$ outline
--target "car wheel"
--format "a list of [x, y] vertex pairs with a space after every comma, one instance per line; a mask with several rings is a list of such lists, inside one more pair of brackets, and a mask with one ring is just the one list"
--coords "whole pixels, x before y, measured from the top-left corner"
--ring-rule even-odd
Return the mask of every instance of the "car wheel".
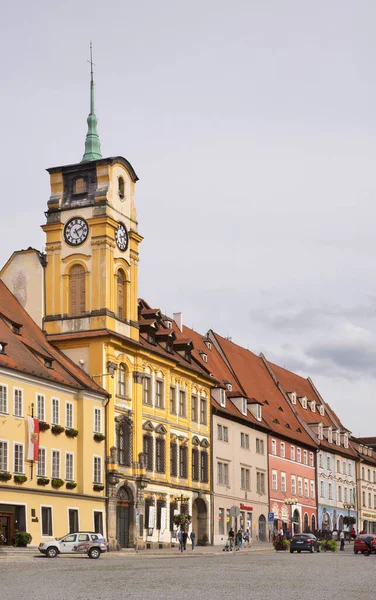
[[320, 546], [317, 546], [317, 549], [316, 550], [318, 554], [321, 550], [320, 551]]
[[372, 552], [368, 551], [364, 551], [364, 556], [370, 556], [370, 553]]
[[310, 548], [310, 553], [314, 553], [312, 552], [314, 551], [312, 545]]
[[98, 559], [101, 553], [99, 548], [91, 548], [88, 553], [89, 558], [94, 559]]
[[294, 550], [292, 549], [290, 549], [290, 553], [294, 553]]
[[355, 550], [354, 548], [354, 554], [358, 554], [358, 550]]
[[58, 549], [55, 547], [49, 547], [46, 552], [46, 556], [50, 558], [52, 558], [56, 557], [58, 553]]
[[301, 550], [297, 550], [298, 553], [301, 553]]

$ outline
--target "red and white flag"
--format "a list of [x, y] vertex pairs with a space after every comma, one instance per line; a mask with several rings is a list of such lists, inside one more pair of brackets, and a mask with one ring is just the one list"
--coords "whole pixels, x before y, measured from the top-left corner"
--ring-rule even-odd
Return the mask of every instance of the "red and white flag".
[[36, 462], [38, 461], [39, 445], [39, 422], [37, 418], [28, 417], [28, 447], [27, 460]]

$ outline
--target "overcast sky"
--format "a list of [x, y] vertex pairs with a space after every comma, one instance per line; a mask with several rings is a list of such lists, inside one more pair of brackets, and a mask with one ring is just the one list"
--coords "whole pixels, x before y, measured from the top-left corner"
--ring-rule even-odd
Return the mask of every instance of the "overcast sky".
[[153, 306], [168, 312], [182, 311], [185, 324], [203, 332], [210, 328], [302, 375], [311, 375], [321, 393], [354, 434], [375, 435], [376, 337], [376, 168], [376, 3], [372, 0], [254, 0], [128, 1], [44, 0], [8, 2], [0, 27], [1, 72], [0, 151], [2, 171], [0, 264], [4, 263], [13, 250], [30, 246], [44, 249], [43, 222], [49, 194], [47, 167], [79, 162], [83, 154], [89, 99], [89, 39], [93, 39], [96, 83], [96, 104], [103, 156], [123, 155], [131, 162], [140, 178], [135, 192], [140, 232], [144, 237], [140, 259], [140, 294]]

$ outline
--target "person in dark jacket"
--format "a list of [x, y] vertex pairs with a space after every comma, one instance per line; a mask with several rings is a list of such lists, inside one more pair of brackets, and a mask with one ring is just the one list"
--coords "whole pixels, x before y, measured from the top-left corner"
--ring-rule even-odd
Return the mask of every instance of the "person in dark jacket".
[[195, 543], [196, 535], [195, 531], [192, 529], [190, 536], [190, 538], [192, 546], [192, 551], [194, 551], [195, 547]]

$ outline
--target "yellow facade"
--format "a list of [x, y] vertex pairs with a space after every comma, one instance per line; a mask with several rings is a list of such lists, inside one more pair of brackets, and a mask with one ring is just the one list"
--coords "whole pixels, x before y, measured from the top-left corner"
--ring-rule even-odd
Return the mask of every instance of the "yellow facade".
[[[127, 160], [119, 157], [50, 169], [51, 193], [45, 226], [47, 262], [46, 271], [46, 311], [44, 326], [50, 340], [61, 349], [111, 395], [107, 408], [106, 427], [108, 536], [112, 547], [170, 544], [174, 534], [171, 525], [172, 511], [180, 511], [182, 502], [174, 499], [182, 496], [189, 512], [193, 513], [196, 535], [204, 541], [210, 540], [210, 469], [208, 448], [210, 444], [210, 376], [204, 369], [181, 359], [178, 353], [172, 352], [170, 357], [157, 343], [149, 347], [139, 325], [138, 279], [139, 245], [143, 238], [138, 234], [133, 189], [138, 178]], [[86, 221], [88, 231], [86, 239], [73, 246], [67, 242], [66, 229], [72, 218]], [[77, 267], [84, 273], [80, 296], [81, 314], [72, 315], [72, 269]], [[170, 448], [177, 443], [179, 460], [187, 460], [186, 473], [181, 477], [170, 473]], [[169, 397], [171, 387], [178, 396], [182, 390], [186, 403], [185, 415], [171, 414]], [[197, 481], [192, 480], [192, 457], [197, 454], [204, 463], [206, 474]], [[154, 452], [163, 446], [164, 457], [154, 456], [152, 468], [145, 466], [145, 443], [151, 444]], [[119, 223], [125, 226], [128, 236], [128, 248], [120, 248], [116, 238]], [[192, 421], [192, 393], [204, 409], [197, 421]], [[127, 461], [120, 447], [122, 443], [131, 445], [131, 460]], [[145, 403], [145, 379], [150, 383], [149, 404]], [[124, 288], [119, 289], [119, 271], [124, 278]], [[78, 179], [81, 192], [75, 194]], [[159, 315], [159, 326], [165, 327]], [[124, 441], [122, 435], [130, 438]]]
[[[0, 520], [2, 532], [9, 544], [13, 543], [16, 530], [29, 532], [33, 537], [32, 545], [52, 536], [62, 536], [76, 527], [82, 530], [105, 532], [105, 490], [94, 491], [95, 480], [101, 488], [105, 481], [105, 443], [93, 440], [96, 425], [104, 427], [106, 397], [87, 390], [77, 390], [9, 369], [0, 368], [0, 478]], [[47, 431], [40, 431], [40, 461], [33, 463], [27, 460], [28, 442], [28, 417], [33, 415], [51, 427]], [[78, 431], [77, 437], [68, 437], [65, 432], [53, 435], [51, 428], [53, 423]], [[94, 457], [99, 457], [96, 466], [102, 471], [94, 477]], [[20, 484], [14, 480], [19, 475], [24, 475], [28, 480]], [[60, 479], [61, 487], [53, 488], [52, 479]], [[4, 474], [11, 478], [5, 482]], [[95, 409], [97, 417], [95, 422], [94, 417]]]

